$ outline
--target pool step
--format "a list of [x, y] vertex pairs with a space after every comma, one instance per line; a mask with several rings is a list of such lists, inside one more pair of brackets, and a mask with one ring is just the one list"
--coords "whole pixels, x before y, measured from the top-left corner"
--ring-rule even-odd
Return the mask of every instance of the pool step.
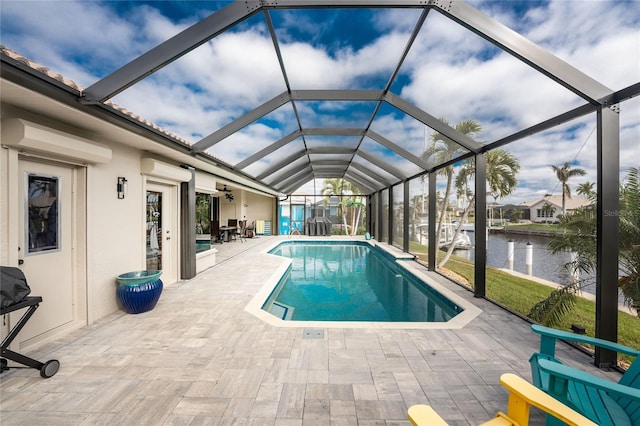
[[275, 301], [266, 309], [266, 310], [273, 315], [284, 320], [290, 320], [292, 319], [295, 308], [291, 306]]

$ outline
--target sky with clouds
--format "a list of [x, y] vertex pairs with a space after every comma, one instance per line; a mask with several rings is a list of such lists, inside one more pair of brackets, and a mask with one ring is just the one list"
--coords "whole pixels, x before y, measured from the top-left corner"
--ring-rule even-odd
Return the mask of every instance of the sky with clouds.
[[[431, 11], [389, 90], [434, 116], [446, 118], [449, 123], [475, 118], [484, 128], [475, 140], [491, 142], [585, 103], [581, 98], [439, 13]], [[206, 1], [0, 1], [0, 43], [86, 87], [193, 24], [224, 7], [228, 2]], [[114, 97], [114, 102], [194, 143], [287, 89], [263, 14], [255, 15]], [[289, 84], [292, 89], [381, 89], [387, 84], [420, 17], [419, 9], [270, 10]], [[475, 0], [468, 3], [615, 91], [640, 81], [640, 1], [553, 0], [549, 1]], [[587, 171], [587, 176], [574, 178], [570, 185], [596, 180], [595, 114], [589, 115], [505, 147], [521, 160], [518, 189], [505, 201], [516, 202], [535, 199], [547, 193], [561, 193], [551, 166], [569, 162]], [[304, 127], [366, 127], [376, 104], [369, 102], [304, 102], [285, 105], [210, 148], [209, 152], [233, 165], [297, 129], [296, 112]], [[395, 108], [383, 104], [370, 129], [419, 156], [433, 131]], [[621, 104], [621, 176], [628, 167], [640, 167], [640, 97]], [[303, 147], [301, 140], [294, 142], [245, 170], [257, 175]], [[360, 148], [373, 155], [387, 158], [410, 175], [417, 172], [416, 166], [394, 156], [367, 137]], [[333, 142], [310, 136], [307, 145], [319, 148]], [[342, 138], [339, 146], [354, 147], [358, 139]]]

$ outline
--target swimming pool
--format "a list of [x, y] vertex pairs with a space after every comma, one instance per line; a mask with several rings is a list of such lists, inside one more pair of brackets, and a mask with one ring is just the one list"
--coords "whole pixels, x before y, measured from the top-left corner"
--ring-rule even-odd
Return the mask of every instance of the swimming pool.
[[447, 323], [465, 310], [457, 303], [437, 291], [402, 265], [415, 262], [397, 259], [375, 245], [360, 241], [324, 241], [285, 241], [270, 249], [269, 253], [291, 259], [286, 270], [260, 308], [280, 320], [294, 322], [356, 322], [393, 323]]

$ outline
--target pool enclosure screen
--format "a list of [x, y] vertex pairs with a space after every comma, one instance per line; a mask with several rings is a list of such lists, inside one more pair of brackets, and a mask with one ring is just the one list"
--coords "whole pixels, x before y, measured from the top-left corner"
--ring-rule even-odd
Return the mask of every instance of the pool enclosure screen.
[[[74, 106], [123, 126], [141, 128], [161, 144], [215, 164], [260, 192], [278, 199], [279, 233], [304, 233], [309, 219], [318, 219], [344, 212], [344, 205], [321, 202], [313, 197], [360, 195], [362, 227], [377, 239], [411, 252], [417, 240], [428, 249], [422, 256], [430, 269], [436, 270], [440, 243], [438, 211], [448, 203], [474, 217], [473, 291], [480, 297], [486, 296], [487, 229], [494, 224], [483, 213], [505, 193], [494, 180], [497, 162], [516, 156], [522, 164], [509, 168], [515, 174], [544, 140], [553, 139], [560, 131], [573, 136], [586, 126], [593, 127], [593, 137], [588, 149], [595, 174], [594, 214], [597, 218], [596, 335], [616, 341], [618, 258], [620, 155], [620, 104], [640, 93], [637, 72], [620, 87], [610, 88], [484, 12], [465, 1], [408, 0], [291, 0], [269, 1], [246, 0], [229, 3], [207, 2], [208, 12], [176, 24], [176, 33], [117, 69], [106, 72], [72, 97]], [[127, 112], [136, 110], [136, 100], [148, 98], [149, 88], [167, 83], [186, 90], [168, 90], [153, 98], [168, 105], [184, 105], [184, 99], [207, 98], [207, 106], [201, 111], [160, 120], [167, 133]], [[3, 78], [23, 79], [20, 62], [3, 53]], [[242, 71], [231, 82], [221, 78], [230, 62], [242, 64]], [[457, 65], [444, 71], [438, 59], [452, 53]], [[220, 105], [229, 105], [229, 114], [209, 114]], [[560, 137], [555, 145], [559, 153], [567, 147]], [[507, 84], [509, 74], [519, 76], [515, 85]], [[349, 183], [330, 186], [324, 183], [331, 180]], [[305, 193], [302, 200], [295, 199], [296, 191]], [[149, 252], [157, 249], [150, 238]], [[358, 228], [343, 220], [343, 227]], [[614, 355], [606, 353], [603, 364]], [[487, 59], [496, 59], [487, 69]], [[307, 22], [314, 31], [304, 30]]]

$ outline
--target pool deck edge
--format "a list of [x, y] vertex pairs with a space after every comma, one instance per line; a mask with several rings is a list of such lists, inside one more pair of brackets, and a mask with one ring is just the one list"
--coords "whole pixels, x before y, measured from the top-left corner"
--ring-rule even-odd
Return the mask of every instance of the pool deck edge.
[[467, 325], [482, 312], [482, 310], [447, 288], [442, 284], [438, 282], [441, 277], [437, 274], [427, 271], [408, 253], [409, 257], [398, 256], [398, 253], [403, 253], [394, 247], [383, 245], [373, 240], [367, 241], [363, 239], [345, 238], [339, 238], [345, 242], [352, 241], [366, 242], [383, 249], [403, 262], [398, 262], [399, 266], [406, 269], [449, 300], [464, 310], [447, 322], [380, 322], [358, 321], [289, 321], [283, 320], [263, 310], [262, 306], [291, 264], [291, 260], [286, 258], [270, 254], [269, 251], [286, 241], [298, 241], [302, 242], [321, 241], [335, 241], [337, 238], [298, 238], [291, 240], [277, 241], [261, 251], [261, 255], [272, 257], [274, 262], [274, 271], [270, 277], [244, 308], [246, 312], [272, 326], [290, 328], [343, 328], [362, 329], [366, 328], [387, 329], [460, 329]]

